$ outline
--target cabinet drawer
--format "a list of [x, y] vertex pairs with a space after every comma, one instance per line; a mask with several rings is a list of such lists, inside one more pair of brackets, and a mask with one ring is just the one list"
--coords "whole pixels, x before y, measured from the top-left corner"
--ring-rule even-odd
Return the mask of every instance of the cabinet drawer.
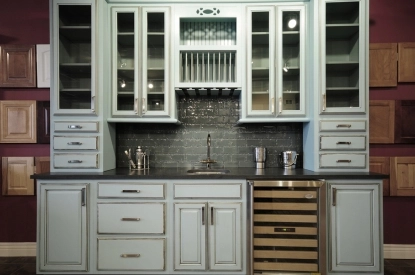
[[57, 132], [98, 132], [98, 122], [69, 122], [66, 121], [62, 122], [55, 122], [54, 127], [54, 131]]
[[366, 137], [364, 136], [320, 136], [320, 150], [365, 150], [366, 148]]
[[164, 184], [148, 184], [126, 183], [98, 183], [98, 197], [103, 198], [157, 198], [164, 199]]
[[323, 168], [365, 168], [366, 166], [366, 154], [320, 154], [320, 167]]
[[165, 270], [165, 239], [144, 239], [130, 238], [128, 239], [98, 239], [98, 261], [97, 265], [99, 270]]
[[320, 121], [320, 131], [324, 132], [325, 131], [351, 131], [349, 132], [356, 131], [366, 131], [366, 122], [364, 121]]
[[145, 233], [164, 234], [164, 203], [98, 203], [98, 233]]
[[219, 184], [174, 184], [174, 197], [177, 198], [241, 198], [242, 187], [240, 183], [234, 184], [223, 184], [217, 183]]
[[98, 148], [98, 137], [75, 137], [59, 136], [55, 136], [54, 139], [54, 146], [53, 146], [55, 150], [97, 150]]
[[54, 168], [98, 168], [98, 154], [54, 154], [53, 157], [54, 164]]

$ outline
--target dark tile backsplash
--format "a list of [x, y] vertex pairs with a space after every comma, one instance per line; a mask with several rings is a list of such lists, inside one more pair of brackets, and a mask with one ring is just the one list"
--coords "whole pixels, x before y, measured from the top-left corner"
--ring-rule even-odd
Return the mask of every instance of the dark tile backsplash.
[[[139, 124], [133, 123], [118, 123], [116, 140], [117, 144], [117, 167], [128, 167], [128, 162], [124, 152], [130, 148], [134, 151], [137, 146], [142, 146], [145, 152], [150, 153], [150, 167], [202, 167], [199, 161], [207, 158], [207, 134], [211, 134], [211, 158], [218, 162], [213, 166], [222, 167], [255, 167], [253, 152], [256, 146], [266, 147], [267, 151], [266, 167], [280, 167], [278, 160], [278, 155], [281, 151], [292, 150], [302, 153], [302, 135], [303, 123], [244, 124], [237, 127], [240, 108], [239, 98], [205, 97], [201, 96], [193, 98], [183, 97], [178, 98], [178, 116], [182, 125], [143, 123]], [[296, 167], [302, 167], [300, 158]]]

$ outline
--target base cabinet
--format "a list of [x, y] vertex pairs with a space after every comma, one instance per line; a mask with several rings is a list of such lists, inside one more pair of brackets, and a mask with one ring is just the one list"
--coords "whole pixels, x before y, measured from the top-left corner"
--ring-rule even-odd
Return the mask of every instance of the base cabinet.
[[367, 274], [380, 274], [383, 269], [383, 264], [382, 250], [380, 244], [382, 244], [382, 222], [380, 213], [382, 209], [381, 204], [380, 182], [347, 181], [332, 182], [328, 185], [329, 191], [328, 207], [329, 211], [329, 273], [338, 274], [364, 273]]
[[175, 210], [175, 234], [174, 255], [175, 259], [174, 264], [176, 270], [241, 270], [242, 266], [241, 261], [242, 250], [241, 241], [241, 203], [177, 203], [174, 208]]
[[88, 271], [88, 243], [87, 232], [88, 214], [87, 210], [88, 206], [87, 198], [89, 185], [87, 183], [83, 184], [49, 183], [40, 183], [38, 186], [38, 249], [38, 267], [39, 271]]

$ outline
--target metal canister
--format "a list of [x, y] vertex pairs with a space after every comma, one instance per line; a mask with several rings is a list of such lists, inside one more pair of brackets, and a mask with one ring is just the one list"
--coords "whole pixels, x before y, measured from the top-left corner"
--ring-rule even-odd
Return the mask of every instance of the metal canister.
[[144, 165], [145, 159], [144, 161], [145, 156], [145, 152], [143, 150], [141, 146], [138, 146], [136, 150], [136, 165], [138, 169], [144, 169]]
[[283, 151], [279, 156], [279, 161], [282, 166], [287, 169], [293, 169], [296, 167], [296, 163], [298, 155], [296, 151]]

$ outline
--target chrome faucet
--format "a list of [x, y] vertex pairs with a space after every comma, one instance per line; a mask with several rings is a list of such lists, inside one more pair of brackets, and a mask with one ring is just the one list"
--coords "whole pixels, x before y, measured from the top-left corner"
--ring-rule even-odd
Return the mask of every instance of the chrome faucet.
[[214, 160], [210, 159], [210, 152], [211, 142], [211, 138], [210, 134], [208, 134], [207, 139], [207, 159], [199, 161], [202, 163], [206, 163], [207, 167], [205, 168], [209, 169], [211, 168], [211, 164], [217, 162]]

